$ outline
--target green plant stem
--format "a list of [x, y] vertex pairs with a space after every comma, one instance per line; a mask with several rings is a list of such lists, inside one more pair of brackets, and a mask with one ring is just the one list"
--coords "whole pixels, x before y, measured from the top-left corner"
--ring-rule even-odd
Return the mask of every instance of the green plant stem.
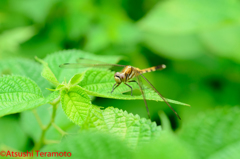
[[52, 123], [52, 126], [63, 136], [67, 134], [68, 134], [68, 133], [62, 130], [59, 126], [54, 123]]
[[60, 143], [60, 140], [45, 140], [45, 144], [53, 144]]
[[32, 111], [41, 129], [43, 130], [45, 126], [44, 125], [41, 120], [36, 110], [37, 109], [33, 109]]
[[50, 103], [53, 107], [51, 119], [47, 126], [43, 126], [41, 135], [40, 139], [38, 143], [36, 143], [35, 148], [34, 146], [33, 150], [39, 150], [45, 143], [45, 135], [47, 131], [50, 127], [54, 121], [56, 114], [57, 107], [60, 101], [60, 98], [59, 97], [57, 98], [52, 102]]

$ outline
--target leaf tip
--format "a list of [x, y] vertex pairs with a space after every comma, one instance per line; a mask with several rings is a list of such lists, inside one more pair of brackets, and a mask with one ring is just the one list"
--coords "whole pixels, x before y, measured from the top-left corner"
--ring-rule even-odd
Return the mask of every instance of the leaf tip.
[[44, 64], [44, 61], [36, 56], [34, 57], [36, 61], [42, 64]]
[[191, 105], [189, 104], [185, 104], [185, 106], [187, 106], [191, 107]]
[[38, 61], [39, 59], [37, 56], [33, 57], [36, 58], [34, 59]]

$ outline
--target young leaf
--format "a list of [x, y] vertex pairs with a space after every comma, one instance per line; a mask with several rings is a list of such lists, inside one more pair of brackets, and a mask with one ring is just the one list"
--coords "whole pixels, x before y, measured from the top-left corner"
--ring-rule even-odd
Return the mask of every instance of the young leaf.
[[60, 90], [64, 88], [65, 88], [66, 85], [64, 84], [59, 84], [56, 88], [55, 90], [53, 89], [55, 91], [56, 90]]
[[41, 65], [38, 63], [34, 61], [22, 58], [19, 58], [15, 59], [9, 59], [1, 60], [0, 63], [0, 74], [4, 74], [11, 75], [9, 74], [18, 75], [26, 76], [28, 77], [37, 83], [37, 84], [41, 89], [44, 95], [48, 95], [50, 91], [46, 90], [46, 88], [50, 88], [51, 85], [42, 77], [40, 76], [41, 74]]
[[70, 79], [69, 84], [72, 85], [76, 85], [80, 82], [82, 77], [82, 73], [78, 73], [80, 74], [76, 74]]
[[179, 134], [180, 138], [181, 138], [190, 145], [201, 158], [217, 159], [222, 158], [220, 159], [227, 158], [240, 158], [240, 134], [239, 136], [240, 128], [239, 124], [240, 118], [240, 111], [239, 107], [235, 107], [229, 108], [228, 106], [224, 108], [219, 108], [209, 112], [202, 114], [193, 120], [183, 127]]
[[43, 70], [41, 74], [42, 76], [43, 77], [49, 81], [51, 83], [56, 86], [60, 85], [59, 84], [59, 83], [55, 76], [51, 70], [48, 65], [49, 64], [40, 59], [36, 57], [35, 57], [37, 61], [41, 63], [43, 66]]
[[91, 60], [96, 60], [102, 62], [113, 64], [118, 62], [119, 61], [121, 57], [119, 56], [101, 55], [102, 56], [92, 54], [79, 50], [66, 50], [58, 52], [49, 55], [43, 60], [46, 61], [48, 63], [49, 67], [52, 71], [58, 80], [58, 81], [62, 82], [65, 78], [68, 82], [72, 76], [77, 73], [81, 73], [85, 71], [87, 68], [71, 69], [67, 69], [61, 68], [58, 66], [64, 63], [76, 63], [78, 58], [85, 58]]
[[58, 96], [58, 92], [55, 92], [51, 94], [46, 98], [44, 98], [40, 89], [35, 82], [28, 78], [20, 76], [5, 76], [0, 78], [0, 116], [7, 115], [5, 114], [10, 114], [34, 108], [41, 105], [45, 104], [52, 100]]
[[[134, 96], [129, 95], [125, 95], [122, 93], [131, 91], [131, 89], [127, 86], [123, 84], [122, 84], [117, 88], [116, 88], [112, 94], [110, 93], [114, 84], [115, 84], [114, 77], [114, 72], [107, 71], [94, 69], [95, 70], [88, 70], [85, 72], [79, 85], [90, 95], [102, 97], [119, 99], [132, 100], [139, 100], [143, 99], [142, 95]], [[163, 101], [155, 91], [145, 86], [145, 96], [147, 100]], [[134, 82], [130, 83], [127, 83], [134, 89], [139, 89], [139, 85]], [[168, 102], [178, 104], [189, 106], [187, 104], [176, 101], [168, 99], [167, 100]]]
[[61, 99], [62, 107], [67, 116], [75, 123], [79, 125], [82, 125], [86, 120], [89, 116], [90, 111], [92, 108], [91, 102], [90, 99], [83, 89], [77, 85], [72, 87], [68, 90], [64, 89], [61, 91]]
[[[70, 158], [93, 159], [131, 159], [132, 157], [132, 153], [126, 145], [115, 137], [110, 134], [100, 133], [88, 131], [84, 131], [76, 135], [65, 138], [60, 144], [48, 145], [39, 151], [44, 152], [70, 152], [69, 156], [71, 152], [71, 156]], [[58, 157], [54, 157], [54, 156], [50, 158], [60, 158]]]

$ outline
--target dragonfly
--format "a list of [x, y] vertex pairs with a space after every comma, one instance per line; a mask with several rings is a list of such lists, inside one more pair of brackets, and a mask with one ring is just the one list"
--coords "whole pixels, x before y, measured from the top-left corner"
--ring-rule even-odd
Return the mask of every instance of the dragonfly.
[[[78, 63], [65, 63], [60, 65], [59, 67], [62, 68], [78, 68], [97, 67], [101, 68], [106, 67], [123, 67], [122, 71], [114, 73], [114, 79], [116, 83], [113, 85], [111, 93], [112, 94], [117, 87], [122, 83], [129, 87], [131, 90], [131, 94], [133, 97], [133, 88], [127, 83], [134, 82], [138, 84], [138, 85], [144, 101], [148, 115], [149, 118], [151, 119], [144, 91], [142, 81], [140, 77], [142, 77], [152, 88], [162, 99], [170, 108], [180, 120], [181, 120], [180, 116], [178, 114], [172, 107], [168, 102], [163, 95], [159, 93], [159, 92], [150, 82], [143, 74], [159, 70], [162, 70], [166, 68], [166, 65], [164, 64], [159, 65], [144, 69], [139, 69], [139, 68], [128, 65], [110, 64], [87, 59], [83, 58], [81, 58], [77, 59]], [[96, 63], [91, 63], [94, 61]], [[133, 79], [135, 78], [136, 80]]]

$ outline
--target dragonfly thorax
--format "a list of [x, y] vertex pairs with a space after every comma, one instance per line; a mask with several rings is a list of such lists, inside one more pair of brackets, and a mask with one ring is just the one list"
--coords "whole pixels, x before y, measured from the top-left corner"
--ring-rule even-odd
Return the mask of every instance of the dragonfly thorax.
[[116, 82], [117, 84], [118, 82], [118, 84], [124, 81], [125, 79], [125, 74], [121, 72], [117, 72], [114, 74], [114, 78]]

